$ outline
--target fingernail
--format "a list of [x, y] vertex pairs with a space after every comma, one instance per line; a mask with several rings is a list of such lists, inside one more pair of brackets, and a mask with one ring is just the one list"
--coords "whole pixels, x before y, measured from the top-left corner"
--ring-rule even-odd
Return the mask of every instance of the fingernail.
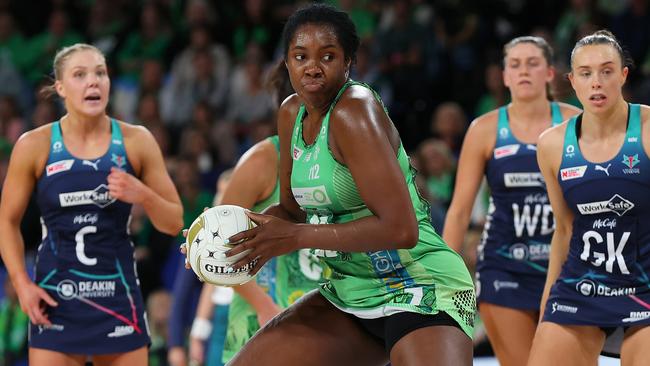
[[225, 252], [224, 253], [226, 257], [230, 256], [230, 250], [229, 250]]
[[227, 267], [226, 269], [226, 273], [230, 273], [234, 272], [234, 268], [232, 267]]
[[227, 237], [225, 240], [224, 238], [224, 244], [226, 245], [230, 243], [230, 241]]

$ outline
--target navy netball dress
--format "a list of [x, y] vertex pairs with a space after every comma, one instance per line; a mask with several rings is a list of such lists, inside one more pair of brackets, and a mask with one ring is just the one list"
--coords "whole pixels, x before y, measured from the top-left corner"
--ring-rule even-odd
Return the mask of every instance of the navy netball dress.
[[[516, 309], [531, 310], [539, 309], [548, 263], [550, 243], [554, 227], [554, 223], [550, 203], [546, 192], [544, 180], [538, 166], [536, 158], [537, 148], [535, 144], [522, 143], [514, 137], [510, 128], [506, 106], [499, 108], [496, 143], [493, 154], [486, 166], [486, 175], [491, 194], [487, 218], [482, 238], [478, 248], [476, 283], [479, 301]], [[559, 105], [553, 102], [551, 106], [551, 119], [553, 126], [562, 123], [562, 117]]]
[[[569, 119], [564, 142], [563, 155], [558, 178], [565, 200], [575, 216], [567, 259], [557, 280], [551, 290], [545, 309], [544, 320], [561, 324], [598, 326], [608, 332], [623, 327], [650, 324], [650, 210], [650, 165], [641, 140], [641, 113], [639, 105], [630, 104], [628, 111], [628, 126], [623, 146], [613, 159], [599, 164], [588, 162], [581, 153], [577, 139], [583, 115]], [[617, 352], [616, 348], [609, 348], [610, 352]]]
[[71, 155], [64, 145], [59, 121], [52, 123], [51, 144], [47, 165], [37, 184], [37, 200], [42, 214], [43, 240], [39, 247], [36, 265], [36, 283], [43, 288], [58, 302], [58, 306], [46, 309], [52, 326], [30, 326], [30, 346], [66, 353], [85, 354], [105, 354], [131, 351], [149, 343], [149, 336], [133, 256], [133, 247], [128, 230], [131, 206], [110, 196], [106, 179], [113, 166], [134, 174], [128, 160], [119, 124], [111, 118], [111, 142], [107, 153], [94, 159], [79, 159]]

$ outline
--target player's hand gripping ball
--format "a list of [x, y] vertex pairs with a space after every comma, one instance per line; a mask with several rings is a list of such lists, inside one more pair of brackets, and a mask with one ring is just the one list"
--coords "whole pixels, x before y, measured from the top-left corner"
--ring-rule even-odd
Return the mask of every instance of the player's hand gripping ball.
[[198, 216], [188, 229], [186, 247], [188, 260], [192, 269], [201, 280], [215, 285], [226, 286], [240, 285], [249, 281], [255, 277], [249, 274], [250, 269], [254, 267], [256, 261], [253, 261], [238, 269], [231, 268], [233, 264], [247, 255], [250, 249], [232, 257], [226, 257], [225, 252], [233, 248], [237, 243], [224, 244], [224, 240], [238, 233], [252, 228], [256, 226], [245, 213], [245, 209], [241, 207], [232, 205], [220, 205], [208, 209]]

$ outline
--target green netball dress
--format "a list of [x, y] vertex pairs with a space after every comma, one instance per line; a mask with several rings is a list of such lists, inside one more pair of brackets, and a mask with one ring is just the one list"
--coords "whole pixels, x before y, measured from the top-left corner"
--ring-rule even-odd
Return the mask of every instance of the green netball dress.
[[[317, 259], [308, 249], [304, 249], [271, 259], [257, 274], [256, 281], [280, 308], [287, 308], [307, 292], [318, 287], [322, 271]], [[222, 362], [227, 363], [259, 329], [259, 325], [256, 311], [242, 297], [235, 293], [229, 309], [227, 332], [223, 350]], [[255, 204], [251, 211], [260, 212], [279, 201], [279, 180], [272, 194], [264, 200]], [[268, 138], [279, 152], [278, 136]]]
[[[430, 224], [429, 205], [418, 193], [415, 182], [416, 171], [410, 166], [408, 157], [400, 143], [397, 159], [406, 181], [419, 226], [419, 241], [413, 249], [385, 250], [370, 252], [350, 252], [314, 250], [314, 254], [320, 257], [326, 280], [320, 287], [320, 293], [341, 310], [362, 318], [379, 318], [399, 312], [412, 312], [433, 315], [443, 310], [456, 320], [467, 335], [472, 336], [475, 308], [475, 296], [472, 280], [460, 256], [446, 245]], [[301, 106], [297, 115], [291, 142], [293, 163], [291, 185], [294, 197], [307, 214], [307, 221], [313, 224], [344, 223], [372, 215], [360, 196], [349, 169], [335, 160], [328, 146], [329, 120], [331, 112], [347, 87], [355, 85], [369, 86], [349, 80], [341, 89], [324, 117], [320, 131], [313, 144], [308, 145], [303, 141], [302, 122], [305, 115], [305, 106]]]

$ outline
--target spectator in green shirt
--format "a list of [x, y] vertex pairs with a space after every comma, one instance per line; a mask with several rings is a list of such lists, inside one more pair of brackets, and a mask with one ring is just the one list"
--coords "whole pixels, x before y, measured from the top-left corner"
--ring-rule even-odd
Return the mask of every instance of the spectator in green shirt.
[[140, 18], [140, 28], [137, 32], [130, 33], [121, 49], [117, 52], [117, 60], [119, 69], [122, 77], [128, 81], [136, 83], [139, 79], [143, 61], [149, 59], [157, 60], [165, 65], [165, 52], [170, 44], [171, 38], [167, 22], [164, 18], [163, 9], [154, 3], [148, 3], [143, 6]]
[[19, 362], [25, 362], [27, 358], [27, 334], [29, 317], [21, 311], [18, 298], [7, 276], [4, 285], [5, 297], [0, 303], [0, 366], [6, 366], [15, 365]]
[[31, 84], [35, 85], [42, 79], [52, 72], [52, 60], [59, 49], [83, 41], [82, 36], [69, 28], [68, 15], [61, 9], [53, 11], [50, 15], [48, 28], [43, 32], [33, 37], [29, 42], [24, 54], [25, 75]]

